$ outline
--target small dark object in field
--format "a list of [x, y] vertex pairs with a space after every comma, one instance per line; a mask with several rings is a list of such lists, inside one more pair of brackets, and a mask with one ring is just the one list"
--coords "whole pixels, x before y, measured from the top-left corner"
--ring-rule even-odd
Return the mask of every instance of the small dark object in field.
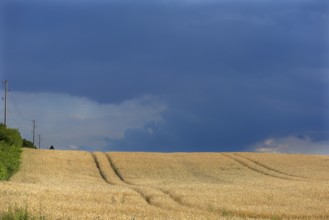
[[51, 145], [50, 149], [53, 150], [55, 149], [54, 146]]

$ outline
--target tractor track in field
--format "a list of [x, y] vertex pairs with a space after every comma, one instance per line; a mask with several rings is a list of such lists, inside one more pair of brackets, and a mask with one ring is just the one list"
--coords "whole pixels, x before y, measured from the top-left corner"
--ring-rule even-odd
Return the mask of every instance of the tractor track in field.
[[[146, 186], [142, 186], [131, 183], [125, 180], [115, 165], [110, 155], [105, 153], [95, 152], [91, 153], [94, 160], [96, 166], [103, 180], [110, 185], [114, 185], [126, 187], [131, 189], [140, 195], [149, 205], [154, 206], [160, 208], [167, 208], [171, 209], [177, 205], [186, 208], [190, 208], [187, 204], [183, 203], [179, 197], [173, 195], [167, 191], [158, 188]], [[174, 203], [174, 206], [168, 207], [164, 207], [157, 203], [157, 199], [159, 196], [166, 200], [170, 203]], [[106, 162], [105, 160], [106, 157]]]
[[249, 158], [245, 156], [240, 155], [235, 153], [234, 155], [247, 160], [264, 168], [265, 169], [272, 171], [275, 173], [276, 173], [287, 176], [288, 177], [302, 179], [307, 180], [308, 178], [301, 176], [294, 175], [287, 173], [284, 172], [277, 169], [271, 167], [260, 162]]
[[[106, 156], [106, 160], [108, 163], [108, 167], [110, 167], [110, 169], [106, 172], [102, 165], [101, 164], [101, 158], [98, 157], [100, 157], [99, 154], [93, 153], [91, 153], [91, 154], [94, 159], [95, 163], [100, 175], [105, 182], [110, 185], [122, 186], [130, 188], [131, 189], [140, 195], [145, 201], [147, 203], [151, 206], [149, 198], [144, 195], [141, 191], [135, 188], [131, 187], [128, 187], [131, 185], [127, 183], [126, 183], [114, 168], [112, 161], [108, 159], [108, 157], [103, 153], [100, 155]], [[108, 175], [112, 170], [115, 175], [114, 176], [112, 175], [113, 178], [110, 180], [109, 175]]]
[[276, 178], [287, 180], [297, 180], [295, 181], [307, 180], [304, 178], [291, 175], [284, 173], [275, 169], [270, 168], [267, 166], [258, 162], [252, 160], [248, 158], [238, 155], [234, 153], [223, 153], [223, 157], [224, 156], [231, 159], [249, 169], [258, 173]]
[[99, 161], [97, 159], [96, 155], [92, 153], [91, 152], [92, 157], [97, 168], [101, 177], [106, 183], [111, 184], [111, 183], [107, 181], [107, 179], [102, 171], [100, 167]]
[[119, 179], [124, 183], [129, 185], [133, 185], [129, 183], [126, 181], [125, 181], [121, 174], [119, 172], [117, 168], [114, 164], [112, 159], [108, 154], [104, 153], [106, 156], [111, 168]]

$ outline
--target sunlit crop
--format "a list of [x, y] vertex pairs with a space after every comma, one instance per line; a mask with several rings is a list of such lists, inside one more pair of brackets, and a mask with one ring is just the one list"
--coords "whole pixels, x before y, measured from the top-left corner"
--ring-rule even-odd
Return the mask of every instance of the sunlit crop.
[[33, 216], [44, 216], [48, 219], [254, 219], [329, 219], [329, 156], [241, 153], [119, 153], [115, 152], [107, 153], [98, 152], [94, 153], [74, 151], [56, 151], [26, 149], [23, 153], [22, 169], [7, 182], [0, 182], [0, 213], [6, 211], [11, 207], [17, 206], [26, 207]]

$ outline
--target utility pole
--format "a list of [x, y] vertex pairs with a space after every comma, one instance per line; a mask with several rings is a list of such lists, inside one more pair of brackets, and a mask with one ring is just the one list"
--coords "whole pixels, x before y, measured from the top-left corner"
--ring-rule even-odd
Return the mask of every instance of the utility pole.
[[41, 135], [39, 133], [38, 138], [38, 146], [40, 150], [41, 140]]
[[33, 126], [33, 144], [35, 147], [35, 128], [36, 130], [35, 120], [32, 120]]
[[5, 92], [4, 103], [5, 101], [4, 106], [4, 125], [7, 126], [7, 101], [8, 85], [8, 80], [6, 80], [2, 82], [5, 84]]

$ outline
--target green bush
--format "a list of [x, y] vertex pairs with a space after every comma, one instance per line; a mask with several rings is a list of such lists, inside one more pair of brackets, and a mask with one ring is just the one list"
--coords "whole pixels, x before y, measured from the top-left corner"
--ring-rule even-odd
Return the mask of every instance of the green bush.
[[30, 148], [37, 149], [35, 145], [30, 141], [26, 139], [23, 139], [23, 143], [22, 147], [25, 148]]
[[21, 148], [16, 146], [11, 146], [7, 144], [1, 143], [0, 144], [0, 162], [1, 160], [0, 167], [0, 180], [6, 180], [8, 179], [19, 169], [20, 163]]
[[6, 167], [0, 160], [0, 180], [6, 179], [8, 176], [8, 172]]
[[7, 128], [4, 124], [0, 124], [0, 142], [2, 142], [19, 147], [22, 147], [23, 142], [20, 134], [18, 130], [17, 129]]
[[20, 157], [22, 150], [21, 151], [22, 144], [23, 142], [20, 134], [18, 130], [16, 129], [7, 128], [4, 124], [0, 124], [0, 180], [7, 180], [19, 169], [20, 163]]

